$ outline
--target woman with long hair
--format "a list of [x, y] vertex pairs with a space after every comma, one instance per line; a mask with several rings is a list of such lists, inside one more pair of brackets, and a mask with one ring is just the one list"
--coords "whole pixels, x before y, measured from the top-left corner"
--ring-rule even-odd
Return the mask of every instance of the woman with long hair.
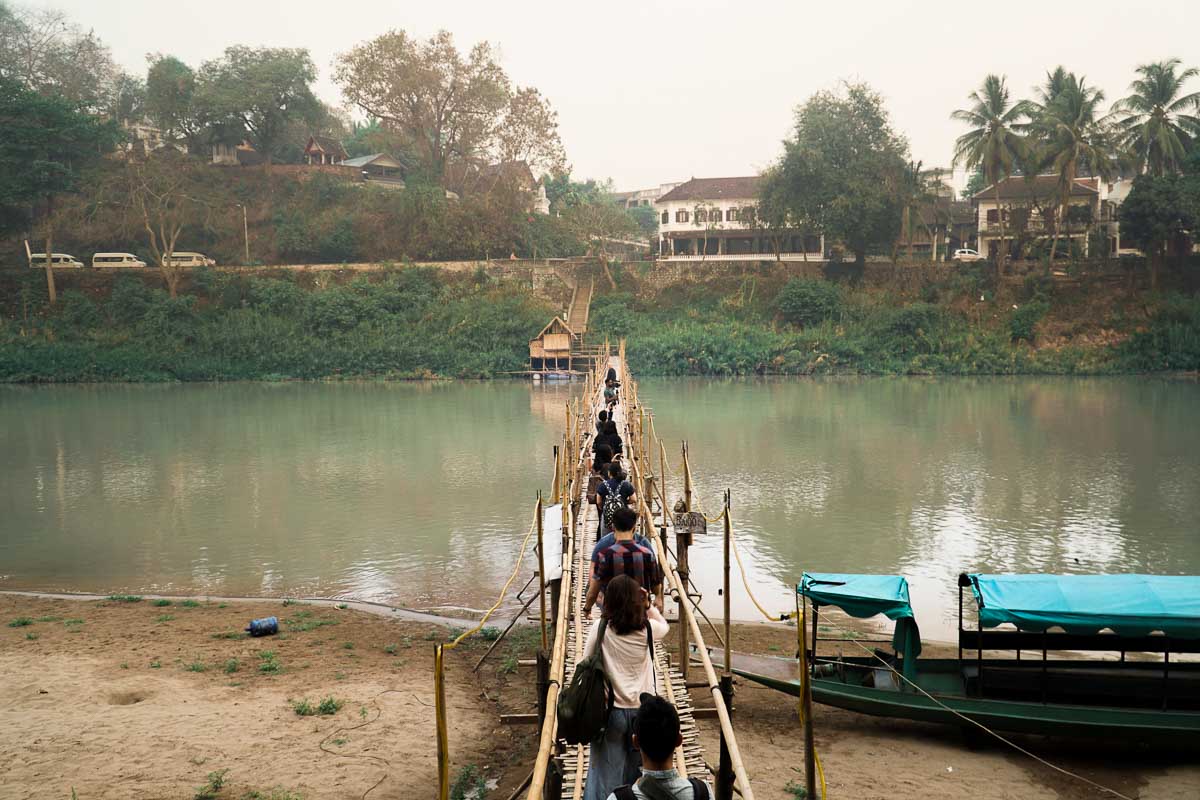
[[[590, 757], [584, 800], [605, 800], [614, 789], [634, 782], [640, 775], [641, 757], [632, 745], [632, 726], [642, 693], [658, 694], [652, 653], [654, 648], [668, 634], [669, 626], [659, 611], [650, 604], [648, 593], [632, 577], [618, 574], [610, 580], [605, 589], [602, 617], [592, 625], [585, 647], [584, 658], [595, 653], [598, 639], [606, 673], [613, 689], [613, 704], [604, 733], [590, 744]], [[601, 625], [606, 628], [601, 640]]]

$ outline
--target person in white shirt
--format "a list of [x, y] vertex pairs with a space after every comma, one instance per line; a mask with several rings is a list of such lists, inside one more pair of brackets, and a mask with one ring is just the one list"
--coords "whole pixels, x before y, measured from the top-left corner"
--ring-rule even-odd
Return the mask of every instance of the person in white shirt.
[[[668, 633], [669, 627], [659, 610], [651, 605], [649, 595], [636, 580], [626, 575], [617, 575], [609, 581], [605, 590], [604, 617], [607, 621], [607, 628], [600, 647], [605, 669], [613, 690], [613, 704], [605, 732], [590, 744], [590, 757], [584, 800], [605, 800], [616, 788], [633, 782], [639, 775], [641, 758], [632, 741], [633, 719], [640, 705], [641, 694], [657, 694], [657, 683], [652, 654], [654, 648]], [[583, 655], [587, 658], [596, 651], [601, 620], [596, 620], [589, 633]]]

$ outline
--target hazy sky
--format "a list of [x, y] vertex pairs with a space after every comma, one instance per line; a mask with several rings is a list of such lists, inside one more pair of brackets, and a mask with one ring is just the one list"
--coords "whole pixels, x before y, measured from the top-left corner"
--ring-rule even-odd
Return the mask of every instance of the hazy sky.
[[948, 164], [960, 125], [947, 119], [989, 70], [1006, 74], [1015, 93], [1024, 95], [1057, 63], [1084, 74], [1113, 100], [1124, 95], [1136, 64], [1175, 56], [1200, 67], [1200, 3], [1195, 0], [1052, 2], [919, 2], [848, 0], [772, 2], [695, 0], [581, 3], [565, 0], [551, 2], [422, 0], [15, 0], [19, 4], [60, 8], [99, 34], [126, 68], [144, 75], [146, 52], [166, 51], [195, 66], [234, 43], [308, 48], [321, 74], [316, 90], [327, 102], [342, 103], [329, 74], [334, 55], [393, 27], [424, 37], [443, 27], [453, 33], [461, 50], [484, 38], [499, 46], [504, 67], [516, 84], [537, 86], [559, 112], [561, 134], [576, 176], [614, 179], [618, 189], [638, 189], [685, 178], [753, 174], [777, 157], [797, 103], [844, 78], [865, 80], [884, 95], [896, 127], [909, 138], [914, 156], [929, 166]]

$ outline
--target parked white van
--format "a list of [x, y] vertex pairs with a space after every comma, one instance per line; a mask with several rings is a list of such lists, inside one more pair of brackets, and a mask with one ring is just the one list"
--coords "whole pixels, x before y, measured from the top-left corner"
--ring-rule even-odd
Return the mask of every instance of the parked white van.
[[[71, 255], [60, 253], [53, 253], [51, 257], [52, 268], [83, 268], [83, 263]], [[45, 267], [46, 255], [43, 253], [34, 253], [30, 255], [30, 267], [36, 269]]]
[[143, 268], [147, 266], [146, 262], [141, 260], [135, 255], [128, 253], [95, 253], [92, 259], [92, 268]]
[[189, 267], [216, 266], [215, 260], [196, 252], [179, 251], [173, 253], [169, 263], [170, 266], [183, 267]]

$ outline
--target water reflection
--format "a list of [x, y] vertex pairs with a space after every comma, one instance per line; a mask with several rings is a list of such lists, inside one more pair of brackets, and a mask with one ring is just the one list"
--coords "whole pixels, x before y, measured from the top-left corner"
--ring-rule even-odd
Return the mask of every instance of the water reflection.
[[[755, 562], [755, 590], [771, 609], [785, 610], [792, 601], [788, 588], [803, 571], [899, 571], [910, 577], [917, 611], [927, 635], [951, 636], [957, 599], [954, 578], [959, 570], [1089, 572], [1141, 571], [1169, 573], [1200, 573], [1200, 432], [1192, 422], [1200, 408], [1200, 385], [1153, 379], [887, 379], [808, 381], [642, 381], [641, 395], [655, 409], [659, 431], [667, 440], [689, 439], [697, 483], [710, 506], [730, 487], [744, 559]], [[708, 588], [720, 585], [720, 538], [714, 534], [701, 545], [692, 565]], [[736, 584], [732, 595], [735, 614], [751, 619], [756, 613]], [[704, 602], [710, 613], [720, 610], [720, 598], [710, 590]]]
[[[324, 594], [414, 605], [479, 607], [490, 601], [513, 565], [537, 488], [547, 486], [571, 387], [517, 384], [317, 384], [0, 388], [0, 586], [93, 591], [206, 591], [214, 593]], [[658, 430], [670, 443], [689, 438], [700, 496], [713, 514], [723, 489], [731, 488], [739, 541], [749, 580], [768, 609], [784, 611], [794, 603], [789, 589], [803, 570], [900, 572], [912, 578], [914, 602], [926, 635], [950, 636], [956, 605], [954, 578], [958, 570], [1200, 572], [1200, 384], [1152, 379], [844, 380], [808, 381], [644, 380], [641, 397], [656, 411]], [[693, 553], [692, 565], [710, 613], [720, 612], [720, 536], [715, 528]], [[734, 616], [756, 617], [734, 573]], [[671, 493], [680, 489], [678, 445], [669, 450]]]

